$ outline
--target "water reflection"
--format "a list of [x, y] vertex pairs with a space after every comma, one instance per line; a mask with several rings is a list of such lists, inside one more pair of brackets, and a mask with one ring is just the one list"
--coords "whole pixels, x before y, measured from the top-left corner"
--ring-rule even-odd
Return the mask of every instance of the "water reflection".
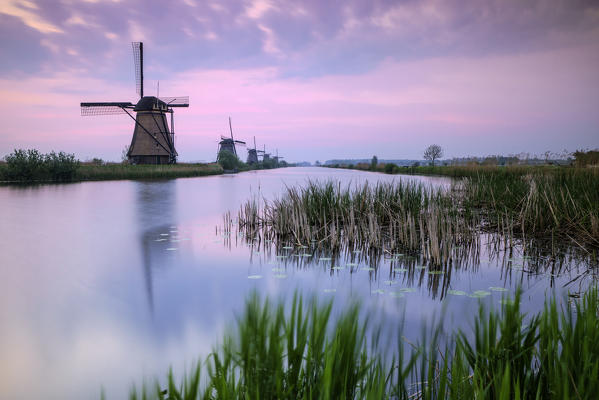
[[[164, 261], [166, 255], [161, 246], [157, 246], [157, 241], [168, 241], [172, 243], [178, 239], [177, 231], [174, 222], [174, 206], [176, 202], [176, 188], [175, 181], [146, 182], [136, 182], [136, 213], [138, 220], [137, 226], [141, 228], [140, 237], [140, 246], [148, 308], [152, 316], [154, 315], [153, 269], [168, 266]], [[165, 224], [165, 221], [173, 221], [169, 224]]]

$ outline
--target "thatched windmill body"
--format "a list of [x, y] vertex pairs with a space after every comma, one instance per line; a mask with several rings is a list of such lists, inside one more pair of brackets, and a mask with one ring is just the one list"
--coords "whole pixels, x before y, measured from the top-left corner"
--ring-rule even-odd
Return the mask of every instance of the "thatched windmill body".
[[[81, 103], [81, 116], [99, 115], [126, 114], [135, 121], [133, 136], [127, 154], [129, 162], [133, 164], [159, 164], [176, 163], [178, 153], [175, 148], [174, 117], [174, 107], [189, 107], [189, 100], [188, 96], [172, 97], [166, 97], [144, 96], [143, 53], [143, 42], [132, 42], [134, 59], [137, 92], [141, 99], [135, 104], [128, 102], [105, 102]], [[167, 114], [170, 114], [171, 123], [169, 128], [167, 121]]]
[[231, 122], [231, 118], [229, 116], [230, 137], [226, 137], [221, 135], [221, 140], [219, 143], [217, 154], [217, 161], [219, 160], [219, 156], [223, 150], [231, 153], [238, 157], [236, 150], [236, 144], [241, 144], [245, 145], [246, 143], [243, 141], [235, 140], [233, 136], [232, 126]]

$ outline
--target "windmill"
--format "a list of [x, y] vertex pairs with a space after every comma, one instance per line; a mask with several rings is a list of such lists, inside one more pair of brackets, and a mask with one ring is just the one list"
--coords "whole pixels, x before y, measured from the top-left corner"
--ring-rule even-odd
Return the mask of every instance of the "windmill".
[[265, 144], [262, 151], [262, 161], [263, 163], [269, 161], [270, 159], [270, 153], [266, 153], [265, 148]]
[[[128, 161], [133, 164], [157, 164], [176, 163], [177, 153], [175, 148], [174, 125], [174, 107], [189, 107], [189, 96], [173, 97], [166, 97], [144, 96], [143, 53], [143, 42], [132, 42], [135, 70], [136, 90], [140, 97], [139, 101], [135, 104], [128, 102], [101, 102], [81, 103], [81, 116], [127, 114], [135, 123], [132, 140], [127, 153]], [[170, 131], [167, 122], [166, 113], [170, 113]]]
[[278, 165], [280, 160], [281, 160], [285, 157], [282, 156], [279, 156], [278, 153], [278, 149], [276, 149], [276, 156], [273, 157], [274, 162]]
[[258, 157], [258, 153], [263, 152], [262, 150], [257, 150], [256, 141], [254, 135], [254, 148], [252, 149], [248, 149], [247, 164], [252, 165], [252, 164], [256, 164], [259, 162]]
[[230, 138], [221, 135], [221, 140], [219, 144], [217, 155], [217, 161], [219, 160], [219, 156], [222, 151], [227, 151], [233, 153], [237, 158], [237, 154], [235, 145], [236, 143], [245, 145], [246, 143], [238, 140], [234, 140], [231, 122], [231, 118], [229, 117], [230, 134]]

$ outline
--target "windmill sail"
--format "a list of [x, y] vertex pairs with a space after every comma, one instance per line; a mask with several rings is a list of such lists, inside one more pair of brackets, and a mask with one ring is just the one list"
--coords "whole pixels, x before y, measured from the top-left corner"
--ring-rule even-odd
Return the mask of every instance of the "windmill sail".
[[164, 102], [167, 106], [172, 107], [189, 107], [189, 97], [187, 96], [177, 96], [175, 97], [158, 97], [158, 99]]
[[125, 108], [132, 108], [133, 104], [129, 102], [97, 102], [93, 103], [81, 103], [81, 116], [111, 115], [123, 114], [126, 113]]
[[143, 98], [143, 42], [132, 42], [133, 55], [134, 61], [135, 72], [136, 88], [136, 92], [139, 94], [140, 98]]

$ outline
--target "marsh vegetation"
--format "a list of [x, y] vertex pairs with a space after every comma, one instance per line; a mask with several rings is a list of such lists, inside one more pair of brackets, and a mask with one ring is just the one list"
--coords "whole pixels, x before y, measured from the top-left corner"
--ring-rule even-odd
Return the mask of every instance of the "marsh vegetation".
[[599, 299], [597, 289], [593, 288], [571, 306], [560, 307], [555, 300], [547, 300], [543, 311], [534, 315], [526, 315], [520, 311], [520, 292], [513, 299], [505, 298], [500, 311], [488, 310], [481, 306], [478, 314], [474, 317], [471, 329], [445, 333], [440, 322], [434, 323], [429, 330], [424, 330], [419, 343], [413, 343], [404, 338], [401, 324], [397, 327], [395, 344], [381, 342], [378, 332], [361, 313], [358, 304], [349, 305], [340, 315], [332, 315], [332, 302], [318, 303], [315, 298], [307, 302], [296, 294], [289, 308], [281, 301], [274, 303], [254, 293], [249, 298], [235, 325], [205, 360], [199, 360], [184, 377], [176, 378], [171, 369], [166, 379], [132, 388], [129, 399], [310, 399], [314, 398], [379, 399], [449, 399], [482, 398], [488, 399], [593, 398], [599, 388], [599, 382], [596, 378], [599, 371]]

